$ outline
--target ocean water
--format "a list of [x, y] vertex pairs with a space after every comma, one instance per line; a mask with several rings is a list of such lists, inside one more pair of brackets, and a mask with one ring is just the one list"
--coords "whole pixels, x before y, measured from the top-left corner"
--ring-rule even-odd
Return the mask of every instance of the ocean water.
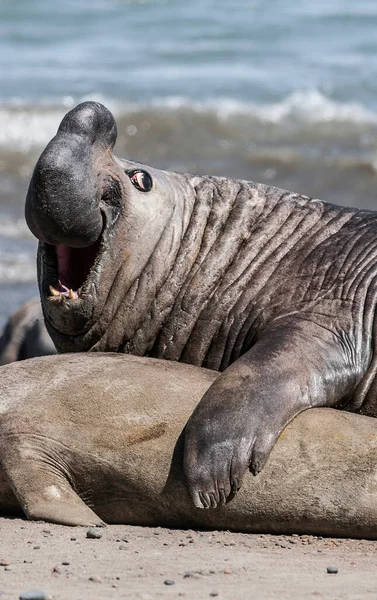
[[108, 106], [117, 117], [119, 136], [116, 151], [120, 155], [168, 169], [229, 176], [261, 181], [340, 204], [377, 209], [377, 2], [373, 0], [303, 0], [295, 3], [289, 0], [191, 0], [185, 3], [171, 0], [64, 0], [61, 4], [45, 0], [0, 0], [0, 293], [0, 322], [24, 300], [35, 294], [35, 242], [23, 222], [23, 204], [31, 172], [41, 150], [55, 133], [65, 112], [84, 99], [98, 99]]

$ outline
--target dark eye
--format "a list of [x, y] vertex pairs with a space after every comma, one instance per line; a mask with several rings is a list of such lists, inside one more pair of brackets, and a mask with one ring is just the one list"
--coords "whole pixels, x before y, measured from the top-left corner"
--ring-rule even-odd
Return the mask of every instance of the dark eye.
[[130, 179], [133, 184], [138, 190], [143, 192], [147, 192], [151, 190], [153, 185], [152, 177], [146, 171], [138, 170], [134, 170], [127, 173]]

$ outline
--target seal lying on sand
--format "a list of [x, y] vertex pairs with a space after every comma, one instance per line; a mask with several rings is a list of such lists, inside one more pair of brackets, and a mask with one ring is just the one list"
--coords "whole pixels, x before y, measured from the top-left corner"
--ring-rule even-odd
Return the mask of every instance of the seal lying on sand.
[[377, 213], [336, 206], [268, 186], [241, 181], [160, 171], [113, 156], [117, 125], [111, 113], [99, 103], [85, 102], [68, 113], [37, 163], [27, 195], [26, 216], [29, 227], [39, 239], [39, 285], [47, 327], [59, 351], [115, 351], [179, 361], [223, 371], [203, 397], [186, 428], [184, 465], [189, 491], [196, 506], [214, 507], [237, 490], [248, 466], [255, 474], [262, 468], [278, 436], [290, 420], [304, 410], [322, 405], [377, 415], [376, 384]]
[[46, 329], [39, 298], [34, 298], [25, 303], [14, 313], [9, 318], [4, 328], [0, 341], [0, 365], [4, 365], [14, 361], [22, 360], [34, 357], [47, 355], [56, 353], [55, 347]]
[[377, 538], [377, 420], [328, 409], [307, 411], [290, 424], [279, 439], [263, 472], [256, 477], [246, 474], [242, 490], [233, 501], [213, 511], [198, 510], [193, 507], [185, 487], [182, 470], [183, 439], [181, 433], [194, 407], [218, 375], [211, 371], [172, 362], [109, 353], [105, 354], [58, 355], [16, 363], [1, 368], [0, 433], [0, 510], [17, 510], [19, 503], [28, 517], [70, 525], [88, 525], [102, 522], [179, 527], [204, 527], [252, 532], [290, 533], [295, 532]]

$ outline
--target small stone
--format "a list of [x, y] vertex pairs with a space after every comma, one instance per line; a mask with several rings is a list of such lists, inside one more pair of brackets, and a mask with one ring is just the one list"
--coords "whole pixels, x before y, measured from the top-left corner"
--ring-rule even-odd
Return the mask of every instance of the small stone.
[[212, 597], [216, 597], [219, 596], [219, 592], [217, 591], [213, 591], [208, 594]]
[[327, 573], [332, 574], [337, 574], [338, 572], [338, 568], [332, 566], [328, 566], [327, 569]]
[[30, 591], [22, 592], [19, 597], [19, 600], [47, 600], [47, 596], [44, 591], [40, 590], [28, 590]]
[[299, 537], [299, 534], [295, 533], [294, 534], [293, 532], [292, 537]]
[[103, 535], [99, 528], [89, 528], [86, 533], [86, 537], [90, 539], [98, 539], [102, 538], [102, 534]]
[[91, 581], [97, 583], [102, 583], [102, 578], [100, 576], [94, 575], [89, 577], [89, 581]]
[[174, 584], [177, 583], [173, 580], [168, 579], [164, 580], [164, 584], [168, 586], [176, 585]]
[[40, 549], [40, 546], [38, 545], [34, 546], [33, 547], [34, 550]]
[[77, 538], [75, 537], [71, 537], [70, 540], [72, 541], [76, 541]]
[[12, 567], [10, 566], [5, 566], [4, 571], [12, 571]]
[[125, 544], [121, 544], [119, 547], [120, 550], [128, 550], [128, 546]]
[[66, 566], [70, 565], [70, 562], [68, 561], [62, 561], [62, 565]]
[[224, 568], [224, 573], [227, 574], [231, 574], [232, 572], [232, 570], [228, 568], [226, 568], [225, 570]]
[[7, 560], [5, 559], [1, 559], [3, 560], [0, 560], [0, 566], [9, 566], [10, 564], [11, 563]]

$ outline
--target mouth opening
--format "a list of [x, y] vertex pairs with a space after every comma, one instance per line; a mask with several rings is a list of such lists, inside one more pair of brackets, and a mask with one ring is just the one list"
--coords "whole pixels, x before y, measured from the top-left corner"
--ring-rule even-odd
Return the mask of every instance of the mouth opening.
[[57, 288], [49, 286], [51, 299], [65, 299], [74, 300], [81, 296], [82, 289], [90, 273], [97, 263], [100, 251], [102, 236], [90, 246], [83, 248], [76, 248], [61, 244], [51, 247], [51, 251], [54, 251], [56, 259], [56, 270]]
[[100, 238], [95, 243], [88, 247], [84, 248], [75, 248], [60, 244], [56, 246], [56, 252], [58, 267], [58, 277], [59, 281], [64, 287], [76, 291], [80, 289], [84, 283], [90, 271], [94, 264], [100, 248]]

